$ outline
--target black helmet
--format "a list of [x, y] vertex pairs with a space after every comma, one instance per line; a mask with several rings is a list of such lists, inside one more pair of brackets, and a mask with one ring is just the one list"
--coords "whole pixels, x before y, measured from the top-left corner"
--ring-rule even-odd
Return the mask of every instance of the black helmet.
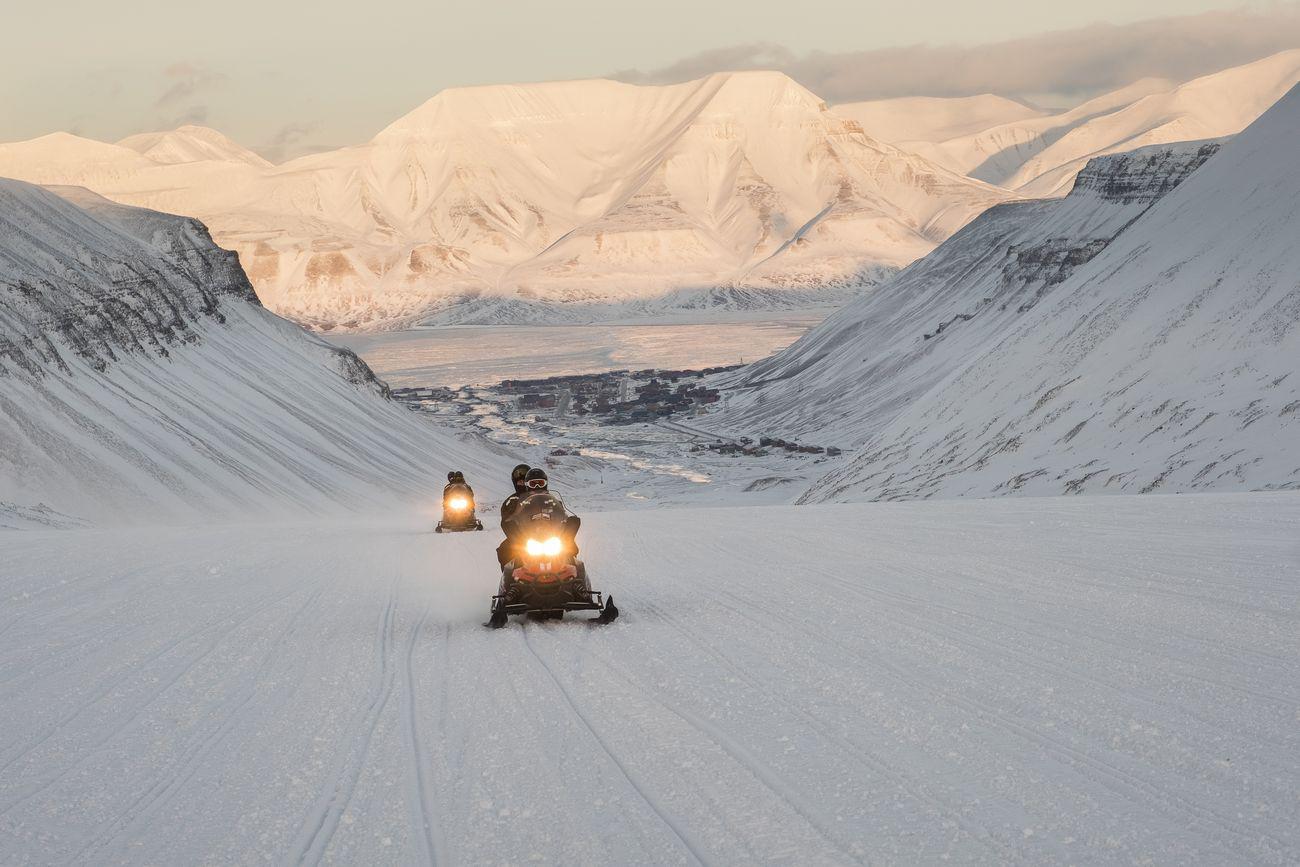
[[447, 479], [449, 483], [464, 483], [465, 479], [462, 471], [450, 471], [447, 475]]
[[531, 468], [528, 464], [520, 464], [515, 466], [511, 473], [511, 481], [517, 490], [522, 491], [526, 477]]
[[524, 486], [527, 490], [534, 491], [543, 491], [547, 489], [548, 481], [548, 477], [545, 471], [541, 467], [533, 468], [528, 471], [524, 480]]

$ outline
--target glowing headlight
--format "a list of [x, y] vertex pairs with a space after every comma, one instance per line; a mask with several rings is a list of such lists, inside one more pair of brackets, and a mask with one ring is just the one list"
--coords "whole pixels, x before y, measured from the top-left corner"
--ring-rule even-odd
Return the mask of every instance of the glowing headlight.
[[544, 555], [549, 556], [555, 556], [559, 554], [562, 548], [562, 541], [557, 537], [552, 537], [544, 541], [539, 541], [531, 538], [526, 541], [525, 549], [528, 554], [534, 556]]
[[464, 497], [453, 497], [448, 502], [449, 508], [455, 511], [462, 511], [469, 507], [469, 500]]

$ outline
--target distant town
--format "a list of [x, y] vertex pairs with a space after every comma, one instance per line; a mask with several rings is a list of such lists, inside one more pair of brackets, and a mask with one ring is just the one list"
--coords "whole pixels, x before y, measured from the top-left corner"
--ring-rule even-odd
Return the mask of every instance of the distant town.
[[[497, 397], [511, 400], [517, 413], [545, 413], [549, 420], [598, 415], [603, 423], [619, 425], [651, 421], [681, 413], [689, 413], [719, 400], [719, 391], [699, 383], [705, 377], [737, 369], [740, 364], [692, 370], [620, 370], [590, 374], [578, 374], [537, 379], [512, 379], [503, 381], [489, 390]], [[392, 397], [417, 409], [430, 409], [429, 404], [460, 404], [462, 412], [469, 412], [475, 390], [431, 387], [392, 389]]]
[[[529, 423], [538, 430], [555, 431], [557, 427], [582, 426], [582, 422], [616, 426], [664, 422], [674, 416], [700, 415], [704, 408], [721, 400], [719, 390], [702, 383], [708, 377], [738, 369], [741, 364], [690, 370], [668, 369], [617, 370], [590, 374], [574, 374], [535, 379], [507, 379], [493, 386], [431, 387], [392, 388], [392, 397], [415, 411], [444, 415], [456, 415], [484, 419], [482, 407], [489, 404], [511, 421]], [[831, 457], [843, 454], [839, 447], [806, 444], [773, 437], [721, 437], [673, 423], [673, 427], [705, 438], [691, 447], [691, 451], [757, 458], [775, 452]], [[550, 457], [579, 453], [577, 449], [556, 448], [550, 451]]]

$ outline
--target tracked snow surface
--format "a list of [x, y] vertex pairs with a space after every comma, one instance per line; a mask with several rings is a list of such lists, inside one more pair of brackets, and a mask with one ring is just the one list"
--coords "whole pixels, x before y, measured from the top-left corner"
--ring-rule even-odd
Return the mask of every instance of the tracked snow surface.
[[50, 191], [17, 181], [0, 181], [0, 526], [67, 525], [83, 520], [174, 520], [216, 515], [252, 517], [266, 513], [371, 509], [427, 496], [448, 462], [485, 469], [505, 462], [482, 449], [445, 436], [384, 398], [384, 387], [360, 360], [262, 309], [233, 254], [214, 246], [204, 227], [194, 220], [113, 204], [81, 189]]
[[823, 430], [860, 446], [852, 463], [820, 481], [806, 495], [807, 500], [944, 496], [1263, 489], [1300, 487], [1300, 328], [1300, 246], [1294, 242], [1300, 227], [1300, 89], [1294, 91], [1149, 208], [1147, 204], [1200, 162], [1214, 146], [1191, 146], [1096, 160], [1064, 201], [1008, 205], [993, 210], [891, 283], [836, 316], [745, 377], [747, 393], [733, 401], [731, 423], [753, 429]]
[[1014, 196], [874, 139], [785, 75], [757, 72], [724, 74], [670, 87], [639, 87], [604, 80], [447, 89], [361, 145], [268, 167], [214, 131], [192, 127], [105, 144], [62, 134], [0, 146], [0, 174], [35, 182], [83, 185], [115, 200], [197, 217], [211, 227], [218, 242], [238, 252], [260, 297], [275, 312], [324, 328], [430, 323], [570, 322], [651, 317], [694, 309], [777, 309], [837, 304], [925, 253], [988, 206]]
[[37, 531], [4, 534], [0, 583], [0, 863], [589, 864], [1295, 864], [1300, 857], [1300, 629], [1300, 495], [1285, 493], [584, 513], [585, 552], [594, 582], [614, 593], [625, 615], [605, 629], [567, 622], [481, 627], [494, 577], [491, 533], [435, 536], [419, 525]]

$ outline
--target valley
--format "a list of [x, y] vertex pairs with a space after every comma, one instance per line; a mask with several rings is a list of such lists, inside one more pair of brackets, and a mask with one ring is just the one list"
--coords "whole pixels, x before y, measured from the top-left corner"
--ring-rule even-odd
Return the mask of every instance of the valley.
[[[1018, 90], [827, 101], [786, 71], [701, 69], [659, 84], [597, 79], [444, 87], [346, 146], [295, 147], [314, 127], [290, 119], [260, 152], [211, 129], [189, 95], [235, 82], [174, 62], [152, 104], [169, 127], [96, 141], [74, 126], [0, 147], [0, 864], [8, 865], [891, 864], [1300, 864], [1300, 212], [1300, 49], [1257, 51], [1170, 77], [1107, 80], [1045, 108]], [[294, 45], [328, 20], [295, 18]], [[323, 93], [333, 107], [376, 93]]]

